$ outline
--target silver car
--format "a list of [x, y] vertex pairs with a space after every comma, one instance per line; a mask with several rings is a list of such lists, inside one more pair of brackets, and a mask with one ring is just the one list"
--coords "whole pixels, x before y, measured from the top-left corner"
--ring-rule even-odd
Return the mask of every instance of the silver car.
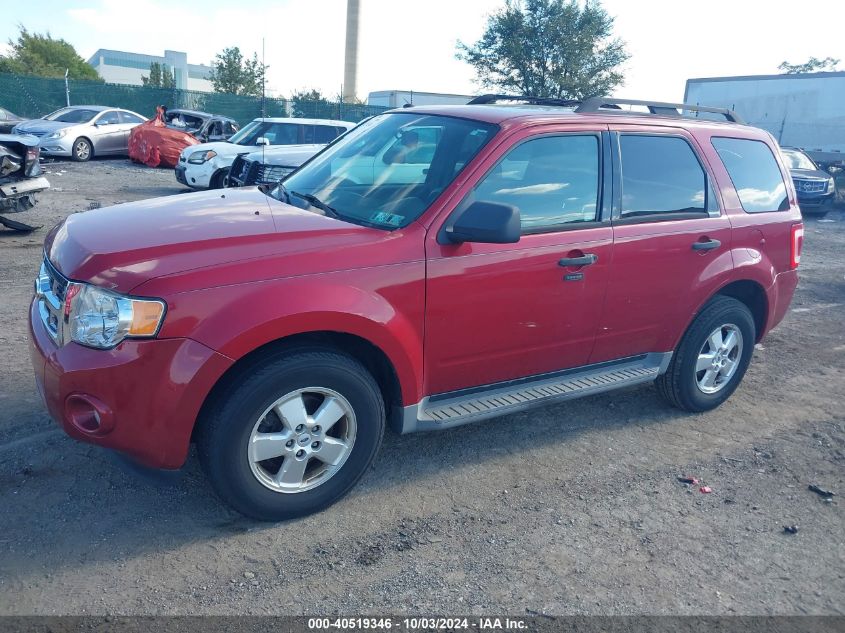
[[130, 130], [147, 119], [139, 114], [126, 110], [102, 106], [71, 106], [56, 111], [42, 118], [23, 122], [15, 126], [11, 132], [18, 134], [28, 134], [38, 137], [42, 155], [68, 157], [81, 162], [90, 160], [93, 156], [116, 155], [127, 155]]

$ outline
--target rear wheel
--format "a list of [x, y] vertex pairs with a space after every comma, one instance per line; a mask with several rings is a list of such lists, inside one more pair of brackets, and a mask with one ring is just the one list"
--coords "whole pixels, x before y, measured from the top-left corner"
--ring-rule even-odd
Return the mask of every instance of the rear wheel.
[[689, 327], [675, 353], [666, 372], [657, 379], [656, 383], [659, 394], [674, 406], [692, 412], [700, 412], [715, 408], [729, 398], [741, 381], [750, 362], [756, 336], [756, 331], [753, 316], [747, 306], [732, 297], [717, 296], [706, 305]]
[[72, 160], [79, 162], [85, 162], [89, 160], [93, 157], [93, 148], [90, 141], [85, 138], [79, 138], [74, 141], [72, 148]]
[[201, 462], [213, 486], [221, 498], [243, 514], [261, 520], [278, 521], [316, 512], [335, 502], [353, 487], [372, 462], [381, 442], [385, 425], [385, 408], [378, 386], [367, 370], [354, 359], [332, 351], [304, 351], [270, 360], [251, 371], [235, 386], [218, 398], [201, 421], [197, 445]]

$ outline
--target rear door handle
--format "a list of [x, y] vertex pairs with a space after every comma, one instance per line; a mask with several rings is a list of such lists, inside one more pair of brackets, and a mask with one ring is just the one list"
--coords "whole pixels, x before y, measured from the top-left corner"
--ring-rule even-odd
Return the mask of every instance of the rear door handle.
[[599, 260], [597, 255], [589, 253], [579, 257], [563, 258], [559, 260], [559, 265], [563, 267], [574, 266], [586, 266], [594, 264]]
[[719, 240], [711, 239], [707, 240], [709, 241], [697, 241], [692, 244], [692, 249], [698, 251], [707, 251], [715, 249], [722, 245]]

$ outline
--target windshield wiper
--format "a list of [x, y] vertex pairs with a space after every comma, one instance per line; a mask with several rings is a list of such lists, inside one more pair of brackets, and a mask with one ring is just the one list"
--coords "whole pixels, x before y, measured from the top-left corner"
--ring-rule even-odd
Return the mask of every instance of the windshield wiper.
[[[315, 196], [311, 194], [305, 194], [294, 191], [289, 193], [307, 201], [311, 205], [323, 211], [325, 215], [335, 218], [340, 218], [341, 216], [334, 208], [325, 203]], [[287, 190], [285, 189], [285, 193], [287, 194]], [[283, 188], [283, 185], [278, 185]]]

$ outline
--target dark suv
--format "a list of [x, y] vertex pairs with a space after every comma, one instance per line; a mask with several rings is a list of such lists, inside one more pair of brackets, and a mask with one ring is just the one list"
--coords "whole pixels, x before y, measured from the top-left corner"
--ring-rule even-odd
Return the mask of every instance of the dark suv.
[[[642, 113], [619, 110], [619, 101], [603, 98], [574, 102], [522, 98], [515, 104], [491, 95], [464, 106], [412, 107], [373, 117], [328, 147], [277, 186], [211, 191], [138, 202], [71, 215], [49, 234], [30, 312], [32, 359], [39, 387], [55, 420], [73, 437], [127, 453], [147, 466], [176, 469], [184, 463], [192, 440], [215, 491], [241, 513], [273, 521], [321, 510], [351, 489], [375, 458], [387, 425], [400, 433], [440, 430], [538, 405], [650, 382], [670, 404], [697, 413], [719, 407], [740, 384], [757, 342], [784, 317], [797, 283], [804, 228], [792, 183], [771, 134], [742, 124], [732, 111], [649, 102]], [[689, 113], [722, 117], [720, 123], [684, 116]]]
[[781, 149], [791, 175], [798, 198], [798, 203], [803, 214], [810, 215], [825, 216], [832, 207], [835, 197], [835, 182], [833, 177], [827, 172], [823, 170], [805, 153], [800, 149], [785, 147]]

